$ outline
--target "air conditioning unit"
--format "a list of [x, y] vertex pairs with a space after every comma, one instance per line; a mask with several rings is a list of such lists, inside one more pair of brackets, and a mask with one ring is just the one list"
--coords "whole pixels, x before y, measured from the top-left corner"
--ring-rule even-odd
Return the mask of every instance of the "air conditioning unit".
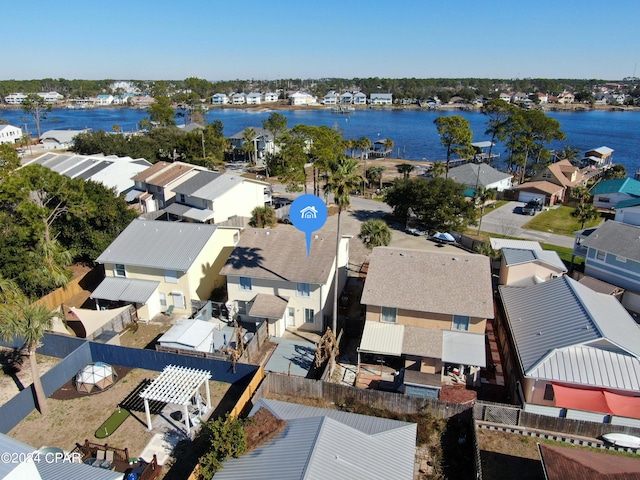
[[557, 273], [552, 273], [550, 276], [551, 279], [555, 279], [560, 277], [562, 275]]

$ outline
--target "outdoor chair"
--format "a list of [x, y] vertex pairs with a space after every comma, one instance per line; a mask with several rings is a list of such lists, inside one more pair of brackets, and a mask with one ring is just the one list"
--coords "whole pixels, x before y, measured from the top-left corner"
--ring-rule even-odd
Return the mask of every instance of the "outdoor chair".
[[102, 467], [102, 466], [105, 461], [105, 453], [107, 453], [103, 450], [97, 450], [96, 455], [95, 461], [92, 464], [92, 466], [97, 467]]
[[105, 458], [101, 465], [101, 468], [110, 469], [112, 465], [114, 458], [114, 451], [110, 450], [109, 450], [105, 452]]

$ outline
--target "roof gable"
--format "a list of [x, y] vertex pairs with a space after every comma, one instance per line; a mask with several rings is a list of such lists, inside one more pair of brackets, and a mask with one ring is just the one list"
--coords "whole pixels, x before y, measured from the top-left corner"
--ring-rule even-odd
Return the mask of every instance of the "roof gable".
[[491, 281], [490, 264], [488, 257], [460, 252], [455, 254], [383, 247], [377, 247], [371, 252], [369, 267], [361, 300], [361, 304], [401, 308], [409, 310], [485, 318], [493, 318], [493, 301]]
[[173, 270], [187, 272], [196, 258], [215, 233], [216, 227], [212, 225], [156, 221], [147, 221], [138, 219], [133, 221], [127, 227], [96, 260], [99, 263], [114, 263], [135, 266]]
[[640, 262], [640, 227], [611, 220], [605, 222], [601, 225], [582, 242], [583, 246], [603, 251], [632, 260]]
[[242, 235], [238, 244], [233, 251], [220, 273], [229, 276], [240, 276], [292, 282], [301, 282], [313, 284], [325, 284], [333, 273], [333, 265], [335, 257], [335, 235], [330, 235], [324, 230], [315, 232], [311, 240], [311, 255], [307, 256], [305, 245], [305, 234], [292, 226], [281, 225], [274, 229], [246, 229]]

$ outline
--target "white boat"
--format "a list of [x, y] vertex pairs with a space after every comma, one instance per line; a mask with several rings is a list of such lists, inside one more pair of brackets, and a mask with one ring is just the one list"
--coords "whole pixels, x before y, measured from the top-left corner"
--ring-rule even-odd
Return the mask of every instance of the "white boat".
[[628, 448], [633, 448], [635, 449], [640, 448], [640, 437], [635, 436], [627, 434], [619, 433], [609, 433], [602, 436], [605, 441], [613, 445]]

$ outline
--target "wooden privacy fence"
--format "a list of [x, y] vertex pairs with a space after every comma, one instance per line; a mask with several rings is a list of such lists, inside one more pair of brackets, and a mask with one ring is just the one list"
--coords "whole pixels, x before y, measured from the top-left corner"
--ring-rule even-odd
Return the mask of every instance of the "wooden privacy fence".
[[264, 320], [255, 333], [252, 339], [245, 345], [245, 349], [239, 361], [243, 363], [254, 363], [258, 357], [260, 349], [264, 343], [269, 338], [268, 331], [268, 322]]
[[640, 436], [640, 428], [581, 420], [550, 416], [527, 412], [515, 406], [485, 402], [477, 402], [473, 407], [473, 415], [474, 419], [498, 424], [523, 427], [538, 430], [562, 433], [569, 435], [598, 438], [607, 433], [626, 433]]
[[466, 405], [442, 402], [437, 400], [408, 396], [403, 394], [345, 386], [332, 383], [281, 374], [269, 373], [256, 393], [256, 397], [265, 396], [269, 393], [307, 398], [318, 398], [341, 405], [352, 399], [375, 408], [406, 414], [414, 413], [427, 412], [442, 418], [447, 418], [470, 411], [471, 406]]
[[71, 279], [67, 285], [59, 288], [39, 299], [35, 303], [40, 305], [44, 305], [50, 311], [56, 310], [60, 305], [66, 302], [71, 298], [85, 290], [85, 286], [96, 284], [103, 274], [103, 270], [102, 267], [96, 267], [82, 275], [75, 278]]

